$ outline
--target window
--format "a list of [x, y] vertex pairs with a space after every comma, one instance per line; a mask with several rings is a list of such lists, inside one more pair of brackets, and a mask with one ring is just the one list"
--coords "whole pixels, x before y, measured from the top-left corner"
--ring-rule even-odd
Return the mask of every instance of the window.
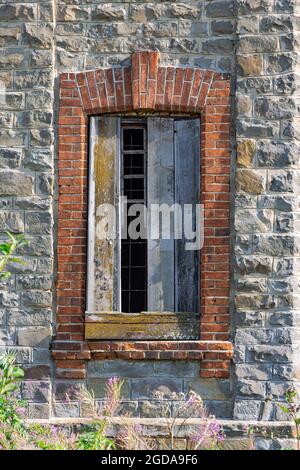
[[[190, 217], [192, 232], [196, 229], [195, 205], [199, 202], [200, 178], [200, 119], [150, 117], [146, 118], [128, 118], [105, 116], [90, 119], [90, 142], [88, 244], [87, 315], [93, 315], [102, 313], [138, 314], [142, 323], [148, 320], [150, 313], [199, 314], [199, 249], [186, 250], [185, 222]], [[136, 229], [133, 236], [129, 227]], [[139, 332], [139, 339], [144, 332]]]
[[[126, 197], [127, 203], [124, 209], [128, 212], [136, 204], [147, 205], [147, 125], [137, 121], [131, 122], [127, 120], [121, 120], [121, 193], [123, 197]], [[147, 251], [147, 238], [142, 238], [134, 239], [128, 235], [128, 230], [121, 242], [121, 310], [124, 312], [130, 312], [135, 313], [147, 310], [147, 264], [148, 260]], [[128, 221], [129, 223], [135, 216], [130, 216]]]

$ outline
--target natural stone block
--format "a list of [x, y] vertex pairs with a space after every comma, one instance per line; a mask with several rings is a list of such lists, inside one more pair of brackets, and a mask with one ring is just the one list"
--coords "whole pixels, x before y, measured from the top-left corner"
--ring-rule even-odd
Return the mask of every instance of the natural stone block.
[[230, 20], [216, 20], [211, 22], [211, 28], [213, 35], [231, 35], [234, 31], [234, 22]]
[[243, 191], [247, 193], [258, 194], [262, 193], [264, 191], [265, 181], [264, 176], [260, 173], [250, 170], [238, 170], [236, 176], [236, 187], [237, 191]]
[[170, 378], [149, 377], [145, 379], [132, 379], [132, 398], [142, 398], [146, 399], [150, 397], [155, 398], [155, 393], [163, 393], [165, 398], [171, 398], [174, 394], [177, 395], [183, 392], [183, 381], [179, 379]]
[[144, 35], [147, 37], [172, 37], [177, 35], [178, 33], [178, 27], [177, 23], [173, 22], [149, 22], [144, 25]]
[[236, 400], [235, 403], [234, 407], [233, 414], [234, 419], [241, 420], [248, 420], [246, 421], [253, 420], [258, 420], [260, 411], [261, 403], [260, 401], [248, 400]]
[[248, 77], [250, 78], [245, 78], [237, 80], [237, 88], [239, 92], [250, 94], [250, 95], [255, 94], [266, 94], [271, 92], [272, 88], [272, 79], [268, 77], [261, 78], [259, 77]]
[[275, 171], [269, 171], [269, 175], [268, 190], [274, 192], [293, 192], [297, 188], [300, 183], [300, 175], [298, 171], [282, 170], [283, 169]]
[[243, 294], [245, 295], [237, 295], [235, 298], [235, 302], [236, 308], [241, 309], [265, 309], [276, 308], [277, 300], [275, 296], [263, 294], [249, 295]]
[[135, 4], [131, 4], [130, 7], [129, 17], [134, 21], [141, 22], [145, 22], [149, 20], [158, 19], [162, 17], [162, 7], [161, 5], [152, 3], [153, 4], [141, 5]]
[[254, 345], [246, 347], [246, 357], [247, 361], [252, 361], [260, 363], [285, 363], [292, 362], [292, 346], [288, 345], [278, 345], [274, 346], [270, 345]]
[[28, 66], [29, 60], [29, 51], [25, 50], [22, 48], [7, 48], [1, 53], [0, 58], [0, 69], [15, 68], [20, 67], [24, 67]]
[[206, 22], [194, 21], [180, 21], [179, 26], [179, 36], [182, 37], [204, 37], [208, 35], [208, 26]]
[[5, 112], [0, 111], [0, 127], [7, 128], [9, 128], [13, 126], [13, 117], [12, 113], [7, 111]]
[[276, 232], [283, 233], [288, 233], [293, 231], [296, 224], [299, 228], [299, 220], [295, 221], [295, 218], [293, 214], [287, 214], [286, 213], [282, 214], [276, 215], [274, 225]]
[[55, 417], [60, 418], [78, 418], [80, 415], [80, 410], [79, 403], [59, 403], [55, 402], [53, 408], [53, 413]]
[[299, 113], [299, 106], [293, 98], [287, 97], [282, 98], [274, 97], [260, 97], [255, 100], [254, 106], [254, 110], [255, 114], [259, 117], [265, 117], [269, 119], [276, 119], [291, 118]]
[[50, 150], [46, 149], [39, 149], [37, 150], [32, 150], [28, 152], [24, 160], [24, 166], [34, 171], [41, 171], [51, 169], [53, 166], [53, 158], [52, 153]]
[[235, 370], [237, 377], [241, 380], [255, 380], [264, 381], [272, 379], [272, 365], [266, 364], [236, 364]]
[[238, 119], [236, 122], [236, 131], [238, 137], [261, 138], [266, 138], [278, 136], [279, 132], [279, 123], [272, 121], [260, 119], [251, 119]]
[[263, 256], [240, 256], [236, 258], [236, 271], [242, 275], [255, 274], [268, 274], [272, 272], [273, 261], [271, 257]]
[[294, 54], [286, 53], [283, 53], [279, 54], [268, 55], [267, 60], [266, 73], [269, 74], [278, 74], [287, 72], [293, 70], [294, 67], [296, 63], [296, 57]]
[[48, 70], [30, 70], [26, 71], [17, 71], [15, 79], [15, 86], [17, 90], [22, 90], [28, 88], [47, 87], [51, 87], [52, 83], [52, 71]]
[[275, 10], [280, 13], [288, 14], [289, 13], [293, 13], [295, 10], [296, 4], [295, 0], [275, 0]]
[[3, 146], [12, 147], [16, 146], [23, 147], [26, 145], [27, 140], [27, 136], [26, 132], [22, 130], [18, 131], [7, 129], [0, 129], [0, 139], [1, 143]]
[[150, 377], [154, 375], [154, 362], [150, 361], [145, 362], [141, 361], [129, 361], [131, 362], [120, 360], [111, 360], [109, 361], [92, 361], [88, 363], [88, 373], [89, 377], [104, 377], [108, 378], [116, 375], [123, 378], [146, 377]]
[[211, 400], [226, 400], [230, 398], [232, 394], [231, 385], [232, 387], [230, 380], [208, 379], [193, 378], [189, 379], [185, 379], [184, 384], [184, 389], [186, 393], [192, 391], [200, 395], [202, 399]]
[[[41, 364], [35, 364], [31, 366], [24, 366], [25, 378], [27, 380], [49, 380], [51, 376], [51, 369], [49, 365]], [[41, 348], [46, 347], [49, 351], [49, 346], [47, 342], [45, 340], [45, 346], [41, 346]]]
[[28, 408], [28, 415], [29, 419], [42, 419], [44, 420], [49, 419], [50, 415], [50, 408], [49, 404], [41, 403], [29, 403]]
[[22, 263], [17, 263], [9, 262], [7, 265], [7, 269], [10, 273], [14, 274], [19, 273], [32, 273], [36, 270], [37, 264], [37, 260], [31, 258], [27, 258], [22, 256], [18, 256], [18, 258], [22, 260]]
[[83, 21], [88, 20], [89, 16], [89, 10], [90, 9], [79, 6], [69, 6], [58, 5], [57, 8], [57, 20], [60, 21], [76, 21], [80, 20]]
[[50, 199], [48, 198], [42, 198], [37, 196], [34, 196], [30, 197], [15, 197], [14, 202], [14, 209], [31, 210], [49, 210], [50, 206]]
[[263, 65], [262, 56], [258, 55], [244, 56], [246, 55], [237, 55], [237, 66], [238, 72], [241, 76], [260, 75], [262, 72]]
[[12, 292], [0, 291], [0, 306], [3, 307], [17, 307], [19, 304], [19, 296], [15, 293]]
[[[92, 378], [88, 380], [87, 386], [90, 391], [91, 389], [93, 393], [95, 397], [96, 398], [102, 398], [100, 399], [107, 397], [108, 392], [107, 389], [107, 379], [105, 378]], [[121, 392], [121, 397], [125, 398], [129, 398], [130, 396], [130, 383], [126, 380], [125, 380], [122, 387]]]
[[258, 327], [258, 326], [262, 327], [264, 324], [265, 315], [264, 312], [258, 311], [243, 311], [237, 310], [236, 313], [236, 324], [237, 326], [246, 327]]
[[224, 54], [232, 52], [234, 47], [233, 40], [228, 38], [219, 38], [215, 39], [210, 39], [202, 41], [202, 53], [207, 54]]
[[298, 321], [297, 317], [293, 312], [284, 310], [285, 311], [275, 311], [277, 312], [267, 314], [267, 321], [269, 326], [270, 324], [270, 327], [274, 327], [283, 326], [283, 327], [290, 326], [298, 326]]
[[43, 348], [49, 346], [50, 340], [51, 331], [49, 327], [27, 327], [25, 328], [18, 328], [17, 333], [17, 342], [18, 346], [38, 347]]
[[238, 94], [236, 96], [236, 109], [239, 116], [250, 116], [252, 113], [252, 98], [249, 96]]
[[3, 93], [4, 92], [0, 93], [0, 98], [1, 108], [4, 110], [10, 110], [8, 111], [24, 109], [25, 105], [25, 97], [23, 93], [19, 92], [15, 93], [16, 92], [7, 92]]
[[17, 278], [17, 287], [18, 287], [22, 290], [33, 289], [37, 289], [46, 290], [51, 289], [52, 281], [51, 276], [47, 275], [31, 275], [28, 274], [24, 275], [18, 275]]
[[240, 233], [266, 232], [270, 231], [272, 224], [272, 211], [268, 210], [264, 211], [262, 210], [258, 211], [250, 209], [246, 209], [244, 210], [240, 210], [236, 211], [235, 222], [235, 229]]
[[268, 16], [261, 17], [260, 22], [260, 31], [263, 33], [276, 33], [289, 32], [293, 30], [293, 22], [292, 18], [288, 15], [280, 15], [274, 16], [276, 15]]
[[46, 308], [40, 309], [29, 309], [10, 308], [7, 314], [7, 325], [12, 326], [48, 326], [51, 322], [51, 310]]
[[240, 15], [247, 15], [255, 13], [258, 14], [262, 13], [267, 13], [271, 11], [272, 11], [273, 5], [272, 1], [268, 0], [238, 0], [237, 3], [237, 13]]
[[43, 173], [39, 175], [39, 179], [38, 184], [39, 192], [44, 196], [49, 196], [53, 194], [53, 188], [54, 184], [53, 175], [52, 173]]
[[21, 214], [16, 212], [8, 212], [0, 211], [0, 230], [3, 231], [7, 231], [16, 233], [20, 233], [24, 232], [24, 225], [23, 218]]
[[3, 23], [0, 27], [0, 47], [4, 47], [18, 44], [19, 39], [21, 34], [21, 30], [20, 26], [12, 25], [3, 25]]
[[205, 8], [207, 17], [219, 18], [222, 17], [233, 17], [234, 15], [234, 2], [226, 0], [219, 0], [217, 1], [213, 1], [208, 3]]
[[191, 361], [158, 361], [153, 363], [154, 369], [153, 376], [174, 377], [199, 377], [199, 370], [200, 366], [197, 362]]
[[274, 89], [276, 94], [285, 94], [290, 95], [294, 94], [297, 89], [298, 79], [294, 74], [290, 73], [291, 74], [284, 75], [274, 78]]
[[33, 24], [29, 23], [25, 23], [24, 26], [23, 38], [22, 41], [25, 46], [41, 48], [49, 48], [52, 46], [53, 36], [53, 27], [51, 24], [43, 23]]
[[284, 211], [289, 212], [297, 209], [299, 205], [299, 200], [297, 196], [289, 195], [283, 195], [279, 195], [261, 196], [258, 199], [258, 207], [268, 209], [268, 208], [275, 209], [279, 211]]
[[259, 146], [256, 154], [257, 162], [260, 167], [278, 167], [297, 166], [299, 159], [299, 146], [292, 143], [281, 142], [273, 141], [268, 142], [262, 142]]
[[31, 55], [31, 65], [35, 67], [41, 67], [52, 66], [53, 60], [52, 50], [32, 50]]
[[276, 380], [292, 380], [294, 377], [295, 372], [293, 366], [291, 365], [289, 365], [275, 364], [273, 370], [273, 375]]
[[30, 5], [18, 4], [7, 4], [3, 5], [0, 5], [0, 17], [2, 21], [31, 21], [37, 19], [37, 5], [35, 4]]
[[0, 171], [0, 196], [16, 196], [14, 195], [23, 196], [31, 196], [33, 193], [33, 177], [17, 171]]
[[39, 403], [48, 402], [50, 397], [50, 383], [48, 382], [25, 381], [24, 381], [22, 384], [22, 397], [23, 399]]
[[167, 7], [164, 10], [164, 14], [172, 18], [181, 19], [189, 19], [198, 18], [200, 15], [201, 11], [198, 6], [198, 5], [182, 3], [175, 2], [177, 3], [171, 3], [165, 6]]
[[50, 213], [44, 212], [37, 212], [33, 213], [30, 213], [26, 214], [25, 219], [25, 224], [27, 233], [34, 234], [51, 234], [52, 230], [52, 217]]
[[53, 132], [49, 129], [31, 129], [30, 132], [30, 146], [33, 147], [48, 147], [52, 144], [53, 138]]
[[105, 5], [100, 5], [93, 9], [91, 16], [93, 21], [95, 21], [101, 20], [99, 21], [108, 20], [125, 20], [127, 12], [125, 5], [117, 4], [118, 5], [108, 4], [103, 4]]
[[255, 399], [259, 399], [263, 400], [265, 398], [266, 394], [266, 387], [265, 383], [256, 380], [256, 379], [252, 381], [243, 379], [244, 380], [239, 380], [237, 383], [237, 393], [239, 397], [245, 397]]
[[235, 238], [235, 253], [245, 255], [251, 254], [252, 252], [252, 241], [249, 235], [237, 234]]
[[253, 52], [256, 53], [260, 52], [261, 53], [276, 51], [279, 49], [278, 45], [278, 41], [276, 37], [269, 35], [270, 36], [256, 35], [252, 36], [248, 35], [246, 36], [241, 36], [238, 41], [237, 50], [238, 54], [248, 54]]
[[260, 235], [254, 234], [253, 239], [253, 247], [254, 253], [266, 255], [281, 256], [288, 256], [299, 252], [299, 242], [298, 238], [292, 235], [263, 235], [265, 234]]
[[29, 127], [41, 127], [50, 126], [52, 121], [52, 112], [46, 111], [35, 110], [33, 111], [25, 111], [18, 113], [16, 123], [16, 127], [28, 128]]
[[241, 35], [241, 34], [258, 33], [259, 31], [259, 20], [257, 16], [241, 16], [237, 18], [237, 20], [236, 29], [237, 33]]
[[19, 347], [15, 345], [13, 346], [0, 347], [0, 355], [4, 354], [6, 352], [15, 352], [16, 354], [16, 360], [18, 364], [27, 364], [31, 362], [32, 360], [32, 348]]
[[29, 243], [25, 246], [21, 248], [20, 248], [19, 252], [26, 255], [31, 256], [39, 256], [37, 257], [43, 256], [47, 257], [52, 256], [52, 238], [49, 236], [29, 236], [29, 235], [26, 237]]
[[22, 150], [18, 149], [1, 148], [0, 151], [0, 168], [9, 168], [11, 169], [18, 168], [20, 165], [22, 157]]
[[51, 292], [45, 291], [31, 290], [29, 291], [24, 291], [21, 293], [22, 303], [23, 306], [36, 307], [44, 307], [51, 306], [52, 295]]
[[246, 292], [244, 293], [251, 292], [263, 292], [261, 293], [267, 292], [267, 283], [266, 279], [258, 278], [260, 279], [254, 278], [241, 278], [243, 279], [238, 279], [236, 282], [236, 287], [238, 292], [241, 293]]
[[74, 400], [79, 400], [82, 394], [82, 389], [81, 385], [77, 382], [68, 381], [66, 382], [61, 382], [59, 381], [55, 383], [54, 390], [54, 395], [56, 400], [65, 402], [67, 400], [76, 401]]
[[[4, 325], [4, 329], [0, 329], [0, 346], [5, 346], [6, 349], [7, 347], [15, 344], [15, 336], [13, 331], [9, 329], [7, 329]], [[0, 297], [0, 307], [2, 306], [1, 303], [1, 294]]]

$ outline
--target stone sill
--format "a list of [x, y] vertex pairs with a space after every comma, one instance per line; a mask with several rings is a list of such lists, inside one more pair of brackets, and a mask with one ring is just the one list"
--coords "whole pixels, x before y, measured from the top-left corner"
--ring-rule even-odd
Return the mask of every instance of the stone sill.
[[[292, 439], [296, 437], [296, 431], [295, 427], [291, 422], [287, 421], [269, 422], [271, 421], [244, 421], [225, 419], [217, 419], [219, 423], [228, 437], [245, 437], [247, 427], [251, 426], [255, 428], [255, 435], [267, 438], [271, 436], [277, 438], [290, 438]], [[172, 420], [164, 418], [138, 418], [116, 417], [110, 420], [109, 434], [113, 436], [119, 427], [125, 423], [138, 424], [144, 429], [144, 435], [156, 437], [165, 437], [169, 434], [168, 425]], [[56, 425], [54, 426], [75, 427], [88, 426], [93, 424], [97, 420], [90, 418], [51, 418], [47, 420], [32, 419], [25, 421], [29, 424]], [[174, 434], [181, 438], [188, 438], [191, 432], [198, 428], [199, 425], [203, 423], [203, 419], [195, 418], [184, 419], [180, 418], [175, 420]], [[266, 436], [266, 430], [269, 430]]]

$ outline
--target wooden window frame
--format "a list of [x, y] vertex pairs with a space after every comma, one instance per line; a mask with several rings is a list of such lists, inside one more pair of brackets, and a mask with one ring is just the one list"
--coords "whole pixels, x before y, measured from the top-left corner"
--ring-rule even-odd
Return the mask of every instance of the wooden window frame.
[[[57, 249], [57, 280], [56, 284], [57, 304], [56, 334], [52, 344], [52, 355], [56, 362], [58, 378], [84, 378], [86, 374], [86, 361], [91, 359], [118, 358], [137, 360], [152, 359], [201, 360], [201, 376], [206, 377], [228, 377], [232, 350], [229, 315], [230, 301], [230, 185], [231, 145], [230, 76], [212, 71], [186, 67], [159, 67], [159, 52], [137, 52], [132, 55], [131, 66], [74, 73], [65, 73], [60, 76], [60, 96], [58, 130], [58, 226]], [[87, 216], [88, 130], [89, 115], [113, 114], [136, 115], [156, 114], [171, 116], [183, 115], [201, 117], [201, 201], [204, 205], [205, 217], [205, 240], [201, 255], [201, 298], [200, 341], [102, 341], [86, 341], [84, 337], [86, 292], [85, 293], [86, 273]]]

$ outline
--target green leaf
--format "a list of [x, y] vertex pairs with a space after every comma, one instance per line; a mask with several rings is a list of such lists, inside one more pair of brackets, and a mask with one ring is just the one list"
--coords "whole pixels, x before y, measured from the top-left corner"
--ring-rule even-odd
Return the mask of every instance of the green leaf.
[[286, 407], [282, 405], [279, 405], [279, 407], [282, 411], [286, 413], [290, 413], [289, 409]]
[[12, 244], [6, 243], [2, 244], [0, 244], [0, 251], [5, 255], [9, 254], [10, 253], [11, 245]]
[[5, 394], [15, 391], [17, 387], [17, 385], [13, 383], [9, 383], [0, 389], [0, 393], [4, 395]]

